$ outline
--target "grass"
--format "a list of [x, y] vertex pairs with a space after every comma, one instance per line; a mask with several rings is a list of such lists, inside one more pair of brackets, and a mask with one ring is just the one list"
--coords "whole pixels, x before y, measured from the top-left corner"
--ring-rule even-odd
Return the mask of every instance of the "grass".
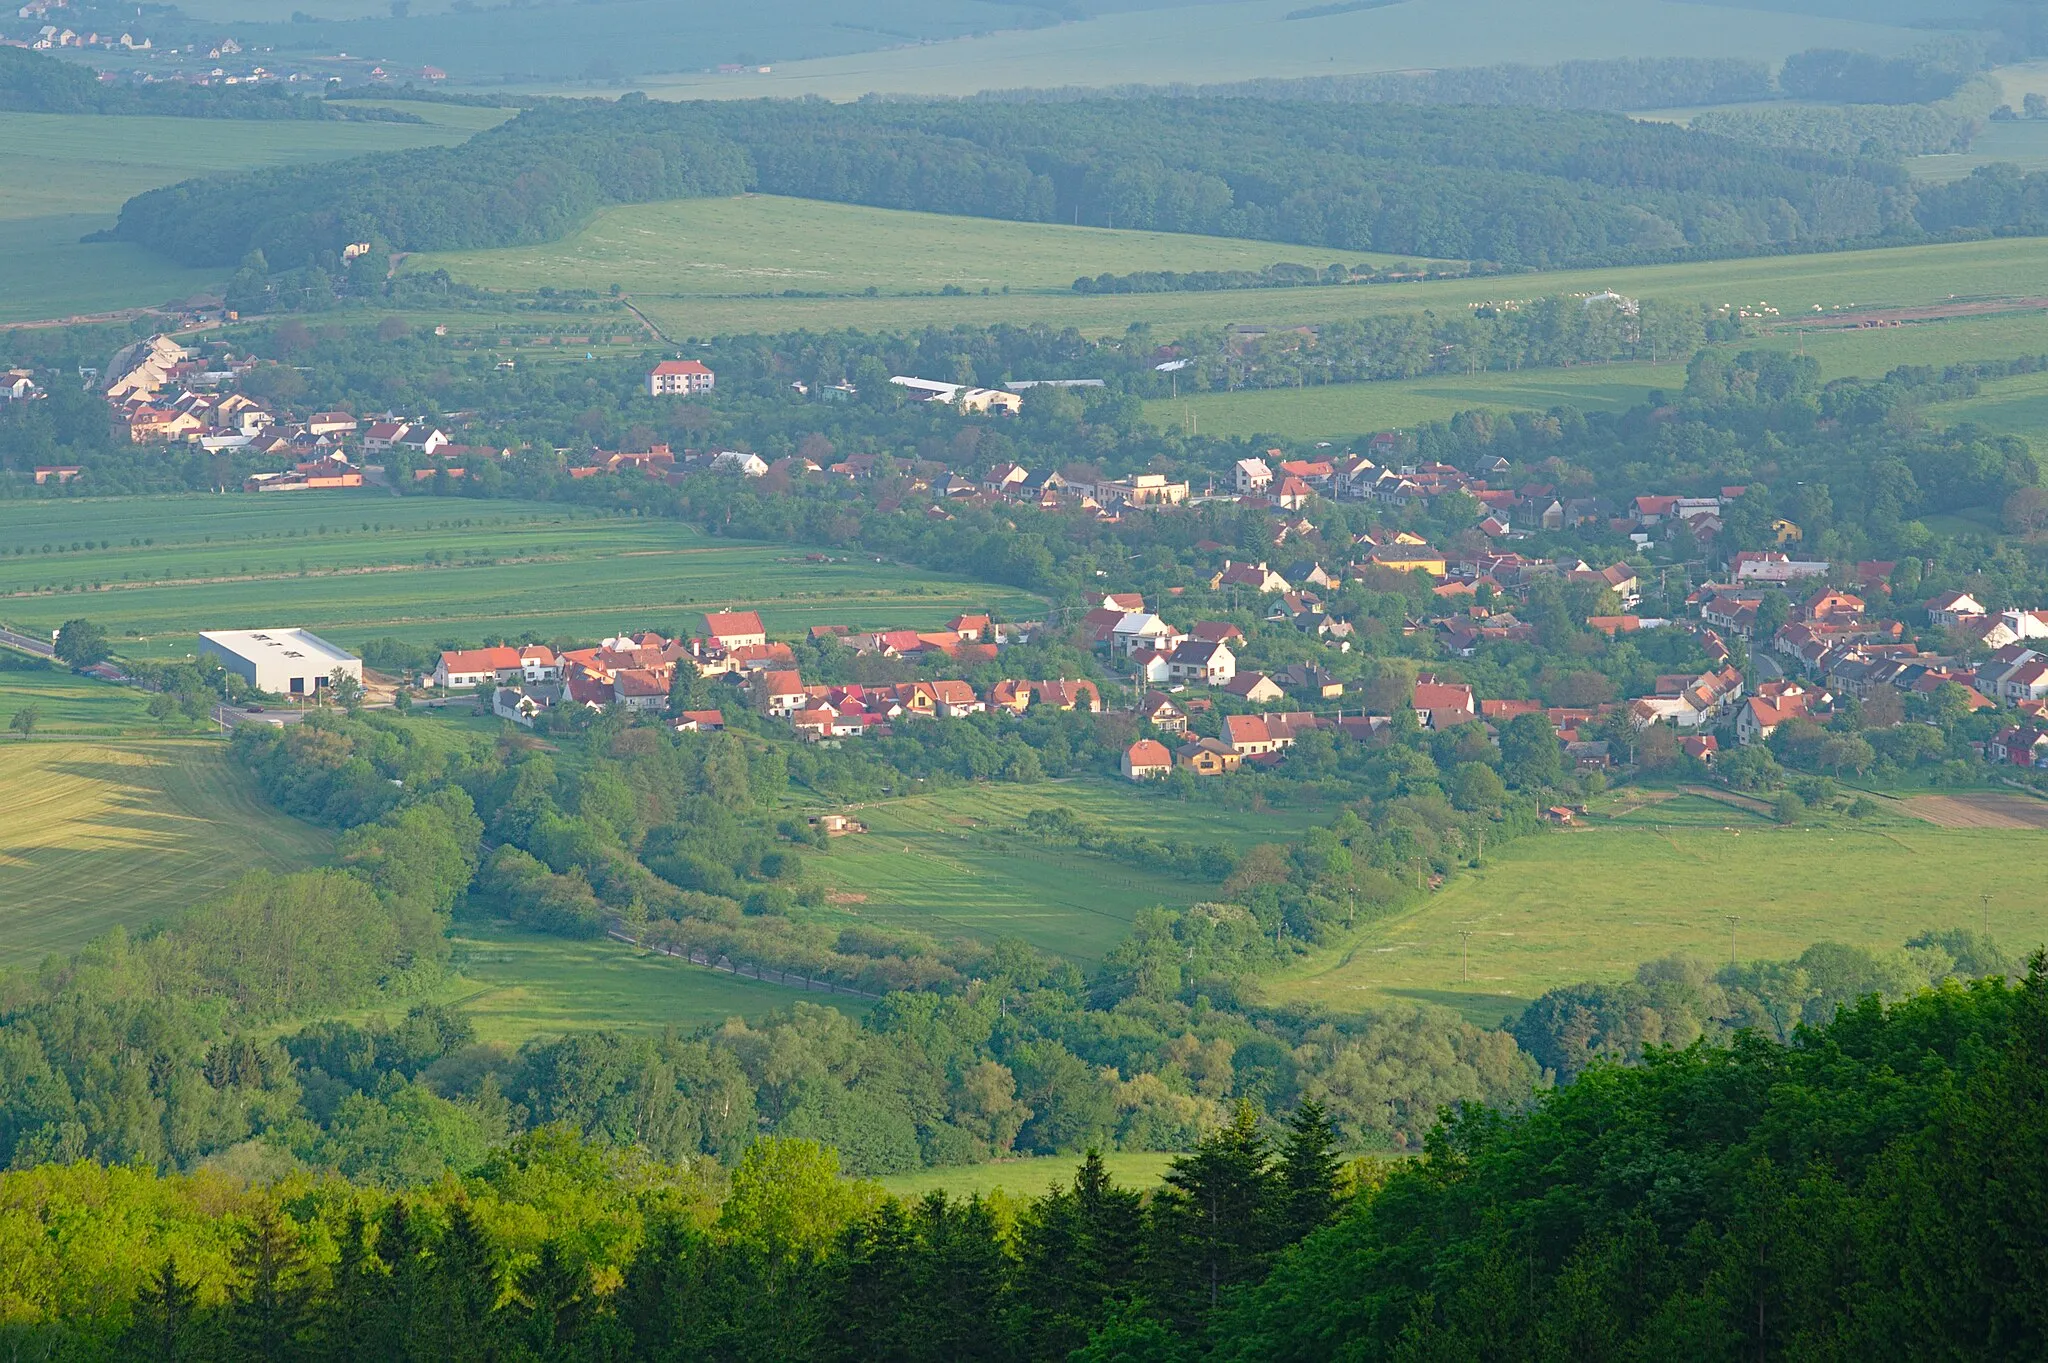
[[789, 289], [852, 295], [872, 287], [885, 294], [934, 293], [944, 287], [1070, 292], [1075, 276], [1153, 270], [1260, 270], [1281, 260], [1385, 264], [1394, 258], [1229, 238], [966, 218], [770, 196], [751, 195], [621, 206], [603, 210], [590, 225], [560, 241], [532, 246], [412, 256], [405, 267], [412, 270], [446, 269], [459, 281], [496, 289], [529, 290], [544, 286], [601, 290], [620, 282], [640, 301], [655, 297], [779, 293]]
[[332, 852], [331, 834], [281, 814], [263, 799], [250, 776], [233, 766], [220, 744], [204, 740], [141, 742], [40, 741], [0, 745], [0, 965], [27, 965], [52, 952], [69, 950], [118, 925], [136, 927], [194, 906], [251, 869], [292, 870], [315, 864]]
[[520, 931], [505, 926], [460, 923], [453, 933], [457, 977], [442, 991], [441, 1001], [459, 1004], [475, 1024], [481, 1040], [516, 1045], [534, 1036], [605, 1027], [633, 1030], [692, 1029], [736, 1016], [755, 1018], [807, 999], [860, 1015], [869, 1006], [865, 1000], [803, 991], [736, 978], [606, 940], [578, 941]]
[[[876, 1179], [886, 1191], [909, 1201], [936, 1190], [958, 1200], [977, 1194], [985, 1196], [999, 1189], [1013, 1197], [1040, 1197], [1051, 1185], [1070, 1186], [1084, 1158], [1075, 1154], [1016, 1158], [978, 1165], [931, 1168]], [[1157, 1152], [1109, 1152], [1101, 1157], [1113, 1182], [1126, 1187], [1146, 1189], [1161, 1183], [1176, 1154]]]
[[[1988, 122], [1973, 141], [1968, 152], [1925, 155], [1909, 158], [1906, 163], [1914, 178], [1934, 182], [1946, 182], [1962, 178], [1981, 166], [2002, 162], [2014, 163], [2027, 173], [2048, 169], [2048, 122], [2036, 121]], [[2022, 96], [2008, 85], [2007, 98], [2017, 109]]]
[[1896, 53], [1925, 35], [1887, 26], [1745, 9], [1737, 20], [1719, 8], [1656, 0], [1454, 0], [1393, 6], [1303, 21], [1284, 20], [1299, 0], [1241, 0], [1231, 3], [1112, 12], [1087, 21], [803, 61], [779, 61], [769, 75], [740, 78], [693, 74], [647, 77], [635, 83], [660, 97], [702, 98], [816, 95], [845, 100], [870, 91], [960, 96], [993, 87], [1111, 85], [1133, 82], [1203, 82], [1520, 62], [1538, 65], [1583, 58], [1677, 55], [1756, 57], [1774, 61], [1811, 45]]
[[[1661, 805], [1670, 812], [1518, 841], [1410, 912], [1372, 927], [1267, 983], [1274, 1002], [1319, 1004], [1344, 1013], [1394, 997], [1444, 1004], [1490, 1026], [1547, 990], [1582, 980], [1627, 979], [1640, 962], [1680, 951], [1719, 961], [1728, 957], [1732, 915], [1735, 953], [1743, 959], [1792, 957], [1819, 939], [1887, 949], [1924, 929], [1988, 924], [1994, 937], [2016, 950], [2031, 950], [2048, 938], [2048, 924], [2035, 897], [2012, 879], [2008, 867], [2048, 853], [2048, 833], [1947, 829], [1904, 820], [1880, 826], [1779, 828], [1715, 801]], [[1470, 931], [1470, 978], [1466, 980], [1460, 933]]]
[[[1685, 386], [1685, 365], [1643, 363], [1590, 364], [1566, 369], [1526, 370], [1387, 382], [1212, 393], [1148, 402], [1147, 415], [1156, 425], [1221, 436], [1264, 436], [1299, 439], [1345, 436], [1436, 421], [1473, 408], [1546, 410], [1563, 404], [1589, 410], [1618, 410], [1644, 401], [1652, 390], [1676, 392]], [[1806, 354], [1818, 360], [1825, 380], [1857, 376], [1876, 377], [1900, 365], [1942, 366], [1956, 361], [2048, 353], [2048, 309], [1922, 322], [1882, 329], [1799, 330], [1786, 325], [1723, 347], [1730, 352], [1766, 348]], [[2031, 375], [1987, 383], [1979, 396], [1929, 408], [1928, 416], [1945, 424], [1969, 419], [2003, 432], [2048, 438], [2048, 376]]]
[[962, 610], [991, 608], [1022, 616], [1039, 604], [1024, 592], [871, 561], [806, 562], [803, 549], [712, 539], [676, 522], [604, 516], [551, 504], [405, 499], [367, 490], [279, 499], [236, 495], [0, 503], [0, 544], [21, 543], [30, 553], [0, 558], [0, 620], [32, 633], [81, 614], [107, 627], [126, 657], [181, 657], [193, 651], [200, 629], [259, 627], [290, 621], [349, 647], [387, 633], [418, 644], [533, 631], [547, 637], [597, 638], [625, 629], [695, 630], [702, 610], [741, 604], [759, 607], [772, 634], [791, 638], [815, 623], [886, 626], [932, 625]]
[[[137, 688], [105, 682], [71, 673], [60, 666], [48, 671], [0, 670], [0, 724], [24, 708], [33, 707], [38, 714], [36, 734], [108, 737], [129, 736], [163, 736], [166, 726], [147, 714], [149, 694]], [[204, 731], [210, 727], [206, 722], [178, 721], [177, 728]]]
[[[1444, 316], [1481, 303], [1608, 290], [1670, 302], [1772, 304], [1789, 320], [1817, 308], [1927, 305], [1955, 298], [2048, 297], [2048, 238], [2005, 238], [1990, 241], [1570, 271], [1404, 284], [1121, 295], [1079, 295], [1068, 289], [994, 297], [884, 296], [876, 298], [787, 299], [650, 298], [641, 310], [677, 336], [848, 327], [898, 330], [945, 324], [1039, 323], [1075, 327], [1090, 335], [1120, 333], [1132, 322], [1146, 322], [1166, 337], [1210, 326], [1315, 324], [1352, 317], [1433, 310]], [[1355, 254], [1272, 242], [1264, 247], [1271, 261], [1290, 259], [1318, 265]], [[984, 220], [953, 219], [964, 233], [983, 231]]]
[[1216, 895], [1215, 883], [1155, 873], [1106, 857], [999, 835], [991, 830], [1015, 826], [1033, 808], [1060, 805], [1103, 827], [1165, 839], [1245, 845], [1291, 839], [1328, 814], [1316, 809], [1245, 814], [1176, 801], [1099, 780], [1020, 785], [980, 785], [881, 801], [856, 810], [871, 832], [833, 840], [830, 854], [812, 863], [832, 892], [824, 918], [843, 922], [847, 914], [948, 939], [1019, 937], [1042, 949], [1092, 966], [1122, 940], [1139, 910], [1162, 905], [1186, 906]]
[[1570, 369], [1434, 377], [1426, 379], [1203, 394], [1146, 403], [1147, 416], [1155, 425], [1217, 436], [1265, 436], [1300, 439], [1356, 434], [1426, 424], [1478, 407], [1543, 410], [1566, 404], [1586, 410], [1619, 410], [1640, 403], [1653, 387], [1676, 391], [1686, 383], [1684, 364], [1644, 364], [1586, 365]]
[[0, 322], [54, 318], [160, 305], [220, 286], [226, 271], [186, 268], [129, 243], [83, 244], [79, 237], [112, 225], [121, 203], [136, 193], [201, 174], [464, 141], [473, 129], [445, 122], [432, 125], [290, 121], [251, 121], [132, 116], [60, 115], [8, 112], [0, 118], [0, 252]]

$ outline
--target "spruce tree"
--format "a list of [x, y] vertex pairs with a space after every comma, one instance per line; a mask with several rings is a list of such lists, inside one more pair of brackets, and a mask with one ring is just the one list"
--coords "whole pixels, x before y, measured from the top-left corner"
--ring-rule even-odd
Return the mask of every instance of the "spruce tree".
[[1277, 1165], [1279, 1234], [1284, 1243], [1292, 1244], [1334, 1219], [1338, 1209], [1337, 1182], [1339, 1166], [1336, 1131], [1324, 1108], [1312, 1098], [1301, 1103], [1291, 1120]]
[[245, 1228], [233, 1258], [238, 1280], [230, 1286], [225, 1320], [228, 1357], [248, 1363], [282, 1363], [303, 1357], [312, 1323], [312, 1288], [306, 1274], [306, 1257], [299, 1240], [297, 1227], [274, 1208], [263, 1207], [250, 1227]]
[[530, 1356], [544, 1363], [573, 1358], [588, 1304], [588, 1271], [585, 1265], [573, 1258], [558, 1240], [552, 1238], [541, 1243], [535, 1261], [518, 1274], [515, 1309], [519, 1341]]
[[139, 1292], [131, 1324], [121, 1339], [120, 1357], [151, 1363], [185, 1363], [201, 1356], [197, 1286], [181, 1278], [174, 1258], [167, 1258], [159, 1270]]

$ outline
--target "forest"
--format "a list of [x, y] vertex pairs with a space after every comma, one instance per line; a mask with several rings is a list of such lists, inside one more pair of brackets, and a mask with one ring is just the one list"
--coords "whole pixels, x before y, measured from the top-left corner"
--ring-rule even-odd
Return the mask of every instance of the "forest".
[[68, 1359], [336, 1359], [362, 1356], [526, 1360], [1079, 1360], [1083, 1363], [1360, 1358], [1911, 1358], [1937, 1338], [1963, 1356], [2032, 1356], [2048, 1346], [2040, 1279], [2048, 1187], [2037, 1152], [2048, 1142], [2048, 967], [2038, 956], [2023, 981], [1947, 982], [1886, 1007], [1871, 998], [1782, 1042], [1757, 1036], [1650, 1051], [1638, 1066], [1597, 1065], [1519, 1108], [1450, 1110], [1415, 1160], [1343, 1162], [1323, 1109], [1306, 1101], [1272, 1125], [1241, 1103], [1146, 1195], [1115, 1186], [1095, 1159], [1040, 1197], [899, 1200], [842, 1179], [832, 1153], [800, 1138], [756, 1141], [728, 1174], [704, 1162], [625, 1158], [560, 1126], [536, 1128], [457, 1178], [394, 1194], [298, 1175], [270, 1187], [85, 1164], [0, 1174], [0, 1242], [18, 1247], [0, 1291], [0, 1338], [16, 1355]]
[[498, 246], [558, 238], [603, 204], [755, 191], [877, 206], [999, 218], [1194, 232], [1535, 268], [1748, 253], [1920, 236], [1903, 172], [1890, 164], [1745, 145], [1607, 114], [1538, 110], [1156, 99], [1048, 104], [728, 101], [666, 104], [630, 94], [614, 102], [560, 102], [533, 109], [455, 149], [429, 149], [196, 180], [141, 194], [125, 205], [114, 233], [192, 265], [233, 265], [257, 249], [278, 269], [318, 263], [354, 240], [414, 250]]

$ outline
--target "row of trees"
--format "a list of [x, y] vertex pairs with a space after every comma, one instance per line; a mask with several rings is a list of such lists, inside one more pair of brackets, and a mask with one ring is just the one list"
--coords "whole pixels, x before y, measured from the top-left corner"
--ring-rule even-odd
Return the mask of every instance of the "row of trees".
[[[1160, 99], [1034, 104], [666, 103], [630, 95], [612, 104], [549, 103], [453, 149], [428, 149], [187, 182], [138, 196], [124, 207], [116, 234], [193, 264], [230, 265], [259, 248], [276, 269], [302, 266], [357, 239], [416, 251], [556, 239], [602, 204], [753, 190], [878, 206], [1033, 221], [1072, 222], [1218, 234], [1533, 267], [1659, 259], [1692, 252], [1737, 252], [1916, 232], [1904, 177], [1893, 168], [1735, 144], [1668, 125], [1564, 111]], [[505, 183], [522, 188], [511, 202], [496, 192]]]
[[2037, 1353], [2048, 1341], [2037, 1289], [2048, 1195], [2036, 1155], [2048, 1135], [2048, 976], [2039, 957], [2024, 982], [1947, 983], [1886, 1008], [1871, 999], [1781, 1043], [1759, 1035], [1646, 1052], [1640, 1066], [1596, 1065], [1519, 1111], [1448, 1112], [1419, 1160], [1341, 1166], [1329, 1122], [1313, 1103], [1270, 1125], [1242, 1104], [1145, 1194], [1115, 1186], [1092, 1156], [1070, 1183], [1029, 1201], [928, 1196], [910, 1205], [841, 1178], [832, 1154], [805, 1140], [757, 1140], [732, 1171], [627, 1159], [552, 1127], [514, 1141], [467, 1176], [393, 1196], [293, 1178], [273, 1188], [83, 1165], [0, 1174], [0, 1225], [19, 1246], [1, 1340], [34, 1356], [233, 1360], [419, 1356], [456, 1359], [954, 1360], [1179, 1363], [1200, 1357], [1307, 1363], [1332, 1357], [1888, 1357]]

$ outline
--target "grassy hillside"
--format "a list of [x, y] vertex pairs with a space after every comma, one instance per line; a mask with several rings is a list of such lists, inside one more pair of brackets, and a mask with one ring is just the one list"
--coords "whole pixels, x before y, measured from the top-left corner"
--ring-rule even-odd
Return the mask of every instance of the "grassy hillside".
[[741, 78], [689, 74], [642, 77], [634, 83], [659, 97], [736, 98], [811, 94], [846, 100], [871, 91], [957, 96], [994, 88], [1220, 81], [1520, 62], [1533, 64], [1628, 56], [1730, 56], [1775, 59], [1813, 45], [1887, 53], [1900, 51], [1926, 36], [1904, 28], [1660, 0], [1434, 0], [1291, 21], [1283, 16], [1303, 7], [1297, 0], [1240, 0], [1236, 3], [1135, 10], [1068, 24], [775, 65], [772, 73]]
[[217, 272], [186, 269], [130, 243], [81, 244], [79, 237], [111, 225], [122, 202], [136, 193], [198, 174], [459, 142], [474, 130], [455, 123], [415, 124], [229, 120], [0, 113], [0, 260], [0, 322], [48, 318], [160, 304], [220, 285]]
[[68, 950], [117, 925], [140, 926], [198, 903], [249, 869], [292, 870], [313, 864], [332, 852], [331, 834], [278, 813], [258, 794], [252, 778], [231, 764], [218, 742], [198, 740], [137, 743], [41, 740], [0, 746], [0, 966], [31, 964], [49, 952]]
[[[125, 655], [181, 657], [193, 649], [200, 629], [258, 627], [288, 620], [349, 646], [386, 633], [420, 643], [524, 631], [592, 638], [630, 628], [693, 629], [705, 608], [756, 604], [773, 633], [791, 637], [814, 623], [929, 624], [966, 609], [991, 607], [1022, 615], [1035, 605], [1025, 593], [868, 561], [805, 562], [802, 549], [714, 540], [674, 522], [605, 518], [550, 504], [402, 499], [369, 491], [282, 498], [204, 496], [0, 504], [0, 538], [65, 546], [62, 552], [0, 558], [0, 621], [46, 631], [81, 613], [106, 626]], [[69, 549], [89, 534], [109, 543], [107, 548]]]
[[[1733, 915], [1736, 953], [1742, 959], [1791, 957], [1816, 940], [1830, 939], [1872, 948], [1893, 947], [1923, 929], [1988, 924], [1996, 939], [2028, 951], [2048, 940], [2048, 914], [2009, 875], [2013, 859], [2048, 854], [2048, 832], [1938, 828], [1902, 818], [1879, 827], [1783, 828], [1714, 801], [1690, 801], [1613, 822], [1519, 841], [1412, 912], [1361, 932], [1356, 939], [1268, 983], [1274, 1002], [1319, 1004], [1342, 1011], [1397, 997], [1446, 1004], [1489, 1026], [1549, 989], [1580, 980], [1627, 978], [1643, 960], [1679, 952], [1726, 961]], [[1468, 980], [1460, 934], [1470, 932]]]
[[[2048, 239], [2012, 238], [1983, 242], [1521, 275], [1412, 284], [1131, 295], [1077, 295], [1067, 287], [1006, 297], [898, 297], [811, 299], [647, 299], [642, 309], [676, 335], [834, 328], [907, 329], [942, 323], [1041, 322], [1097, 335], [1119, 332], [1136, 320], [1168, 335], [1205, 326], [1310, 324], [1357, 316], [1433, 309], [1442, 314], [1482, 303], [1612, 289], [1632, 296], [1720, 304], [1770, 303], [1786, 318], [1846, 307], [1930, 305], [1956, 298], [2048, 297]], [[1271, 257], [1323, 264], [1342, 255], [1273, 243]], [[992, 224], [951, 218], [969, 236]]]
[[1216, 896], [1216, 883], [1159, 874], [1113, 859], [1003, 836], [994, 831], [1014, 826], [1032, 809], [1060, 805], [1101, 826], [1161, 839], [1245, 845], [1296, 838], [1309, 824], [1328, 819], [1328, 810], [1241, 812], [1183, 803], [1104, 781], [1074, 781], [1031, 786], [978, 786], [879, 802], [856, 811], [871, 832], [833, 840], [830, 854], [814, 863], [830, 892], [826, 916], [851, 915], [944, 938], [969, 937], [987, 941], [1013, 936], [1091, 967], [1123, 938], [1138, 910], [1161, 905], [1183, 906]]
[[542, 287], [602, 289], [619, 282], [639, 301], [662, 297], [810, 292], [856, 294], [871, 287], [883, 294], [935, 293], [946, 286], [980, 290], [1068, 291], [1076, 276], [1154, 270], [1260, 270], [1279, 261], [1389, 261], [1384, 257], [1259, 241], [953, 217], [750, 194], [739, 198], [684, 200], [606, 208], [588, 227], [560, 241], [525, 247], [414, 255], [406, 261], [407, 270], [446, 269], [458, 280], [495, 289], [530, 290]]
[[[1686, 383], [1683, 363], [1615, 363], [1555, 369], [1440, 376], [1407, 381], [1202, 394], [1147, 403], [1149, 419], [1166, 429], [1193, 429], [1201, 434], [1306, 439], [1339, 438], [1444, 419], [1475, 407], [1543, 410], [1561, 404], [1588, 410], [1618, 410], [1645, 400], [1651, 390], [1676, 391]], [[1900, 327], [1813, 330], [1786, 323], [1724, 348], [1732, 352], [1754, 348], [1803, 353], [1818, 359], [1825, 379], [1880, 375], [1899, 365], [1941, 366], [1959, 361], [2048, 353], [2048, 309], [2036, 307], [1993, 315], [1918, 321]], [[1974, 421], [2003, 432], [2048, 439], [2048, 378], [2031, 375], [1989, 382], [1980, 396], [1930, 408], [1929, 418], [1945, 423]]]
[[441, 993], [442, 1001], [461, 1006], [474, 1022], [481, 1039], [516, 1045], [533, 1036], [602, 1027], [633, 1029], [694, 1028], [735, 1016], [758, 1017], [803, 999], [860, 1014], [869, 1006], [863, 999], [800, 991], [737, 978], [608, 941], [575, 941], [494, 926], [460, 923], [453, 934], [455, 977]]

